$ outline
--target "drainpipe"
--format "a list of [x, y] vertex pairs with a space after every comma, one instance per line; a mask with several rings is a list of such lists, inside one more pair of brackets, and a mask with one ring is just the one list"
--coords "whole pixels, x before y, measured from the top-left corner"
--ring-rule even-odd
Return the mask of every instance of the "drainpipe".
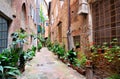
[[70, 35], [71, 35], [70, 31], [71, 23], [70, 10], [70, 0], [68, 0], [68, 29], [67, 34], [67, 38], [68, 42], [67, 40], [68, 45], [68, 49], [69, 51], [71, 46], [70, 45]]

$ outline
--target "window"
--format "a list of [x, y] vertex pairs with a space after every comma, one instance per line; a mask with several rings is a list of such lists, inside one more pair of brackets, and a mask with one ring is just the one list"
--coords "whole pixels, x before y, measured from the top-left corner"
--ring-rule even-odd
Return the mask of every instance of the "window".
[[56, 14], [56, 18], [58, 15], [58, 5], [56, 3], [56, 10], [55, 8], [56, 12], [55, 11]]
[[46, 26], [50, 25], [48, 24], [50, 23], [46, 22]]
[[34, 11], [35, 13], [34, 9], [30, 3], [30, 15], [34, 21]]
[[27, 19], [26, 16], [27, 18], [26, 13], [26, 9], [25, 2], [22, 6], [21, 19], [21, 28], [25, 29], [26, 27]]
[[60, 6], [62, 7], [64, 3], [64, 0], [59, 0], [60, 2]]
[[7, 48], [8, 34], [8, 27], [7, 20], [0, 16], [0, 54], [2, 51], [3, 50], [6, 48]]
[[59, 35], [58, 39], [59, 37], [59, 42], [62, 42], [62, 23], [61, 20], [58, 24], [58, 37]]
[[76, 36], [73, 36], [74, 42], [74, 44], [76, 48], [80, 48], [80, 35]]
[[51, 24], [55, 23], [54, 22], [54, 17], [52, 13], [51, 18]]
[[112, 39], [117, 38], [120, 46], [120, 0], [100, 0], [102, 1], [97, 1], [94, 3], [92, 5], [93, 21], [93, 38], [96, 44], [97, 45], [101, 45], [105, 42], [109, 42], [108, 43], [112, 41]]
[[30, 3], [30, 16], [32, 16], [32, 5]]
[[32, 6], [32, 19], [34, 19], [34, 8]]
[[33, 18], [35, 24], [36, 22], [36, 11], [34, 9], [34, 13]]

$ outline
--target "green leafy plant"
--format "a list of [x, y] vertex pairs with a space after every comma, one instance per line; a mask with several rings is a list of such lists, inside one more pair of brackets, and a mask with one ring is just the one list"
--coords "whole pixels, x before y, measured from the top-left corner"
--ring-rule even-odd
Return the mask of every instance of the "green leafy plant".
[[50, 39], [50, 37], [48, 37], [46, 41], [46, 45], [48, 48], [52, 47], [52, 43]]
[[[120, 63], [119, 65], [120, 59], [120, 46], [118, 44], [118, 40], [117, 39], [113, 39], [112, 42], [108, 43], [105, 42], [105, 44], [104, 42], [102, 46], [99, 46], [100, 48], [104, 49], [104, 53], [98, 54], [95, 50], [92, 54], [91, 52], [91, 61], [92, 59], [94, 69], [99, 69], [103, 72], [111, 73], [115, 73], [119, 74], [120, 70]], [[97, 47], [92, 48], [96, 50], [97, 48], [98, 50], [98, 46], [96, 46]]]
[[4, 66], [0, 65], [0, 78], [5, 79], [9, 78], [14, 76], [15, 77], [18, 75], [20, 75], [20, 70], [19, 72], [18, 68], [9, 66]]
[[67, 54], [67, 58], [70, 63], [73, 64], [74, 64], [74, 59], [77, 58], [77, 52], [76, 52], [72, 49], [73, 50], [69, 50], [66, 54]]
[[42, 43], [40, 42], [39, 41], [37, 49], [40, 50], [42, 47]]
[[59, 45], [56, 41], [52, 46], [52, 47], [51, 51], [55, 53], [57, 53], [57, 52], [59, 48]]
[[28, 35], [27, 34], [24, 30], [20, 29], [20, 30], [15, 32], [11, 34], [12, 40], [12, 44], [11, 45], [15, 47], [16, 47], [17, 43], [18, 44], [22, 45], [20, 47], [25, 43], [27, 43], [26, 39]]
[[[11, 43], [9, 48], [7, 48], [1, 52], [0, 57], [0, 79], [8, 79], [8, 77], [19, 75], [20, 75], [20, 70], [23, 69], [24, 69], [25, 65], [25, 61], [26, 61], [29, 59], [33, 58], [33, 56], [35, 56], [36, 47], [34, 46], [30, 47], [32, 48], [28, 50], [27, 53], [23, 50], [23, 44], [27, 43], [26, 42], [26, 39], [28, 35], [27, 34], [24, 30], [20, 29], [20, 30], [11, 34], [12, 39], [12, 43]], [[14, 78], [9, 78], [12, 79]], [[27, 57], [25, 57], [26, 55]], [[24, 59], [26, 58], [26, 60]]]
[[9, 49], [5, 49], [0, 55], [0, 59], [1, 63], [4, 67], [6, 65], [13, 66], [17, 66], [17, 63], [19, 59], [19, 54], [20, 50], [18, 49], [11, 48]]
[[106, 79], [120, 79], [120, 74], [114, 74], [110, 77]]
[[64, 47], [59, 45], [57, 48], [56, 52], [58, 56], [58, 58], [63, 58], [65, 53], [65, 49], [63, 48]]
[[81, 54], [81, 58], [79, 59], [75, 58], [74, 60], [75, 64], [73, 64], [79, 68], [85, 68], [85, 66], [86, 60], [87, 60], [85, 55], [83, 54]]
[[35, 52], [36, 51], [36, 47], [33, 45], [31, 49], [31, 50]]
[[24, 59], [27, 61], [31, 60], [35, 55], [35, 51], [31, 50], [28, 49], [24, 56]]
[[39, 41], [40, 43], [41, 41], [42, 46], [45, 46], [45, 39], [41, 36], [43, 35], [38, 35], [37, 38]]

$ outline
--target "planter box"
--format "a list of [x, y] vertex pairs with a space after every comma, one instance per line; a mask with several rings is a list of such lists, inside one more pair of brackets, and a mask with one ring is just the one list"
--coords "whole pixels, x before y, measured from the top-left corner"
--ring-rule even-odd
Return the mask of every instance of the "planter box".
[[86, 70], [81, 68], [78, 68], [78, 67], [71, 64], [70, 63], [69, 61], [62, 58], [61, 59], [59, 58], [62, 62], [66, 64], [69, 63], [68, 67], [70, 67], [77, 71], [79, 73], [83, 75], [87, 74], [86, 73]]
[[69, 67], [73, 68], [75, 70], [79, 73], [83, 75], [87, 74], [86, 73], [86, 70], [81, 68], [79, 68], [71, 64], [70, 65]]
[[66, 64], [67, 62], [68, 64], [68, 60], [66, 60], [63, 58], [59, 58], [62, 62]]

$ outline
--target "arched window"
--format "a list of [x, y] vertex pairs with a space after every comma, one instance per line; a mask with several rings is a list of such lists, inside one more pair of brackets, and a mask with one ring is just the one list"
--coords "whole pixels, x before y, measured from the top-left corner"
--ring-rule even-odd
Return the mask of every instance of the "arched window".
[[21, 26], [24, 30], [26, 27], [26, 20], [27, 22], [26, 13], [26, 9], [25, 2], [22, 6], [21, 19]]
[[8, 27], [7, 20], [4, 18], [0, 16], [0, 54], [2, 51], [3, 50], [6, 48], [7, 48], [8, 34]]

